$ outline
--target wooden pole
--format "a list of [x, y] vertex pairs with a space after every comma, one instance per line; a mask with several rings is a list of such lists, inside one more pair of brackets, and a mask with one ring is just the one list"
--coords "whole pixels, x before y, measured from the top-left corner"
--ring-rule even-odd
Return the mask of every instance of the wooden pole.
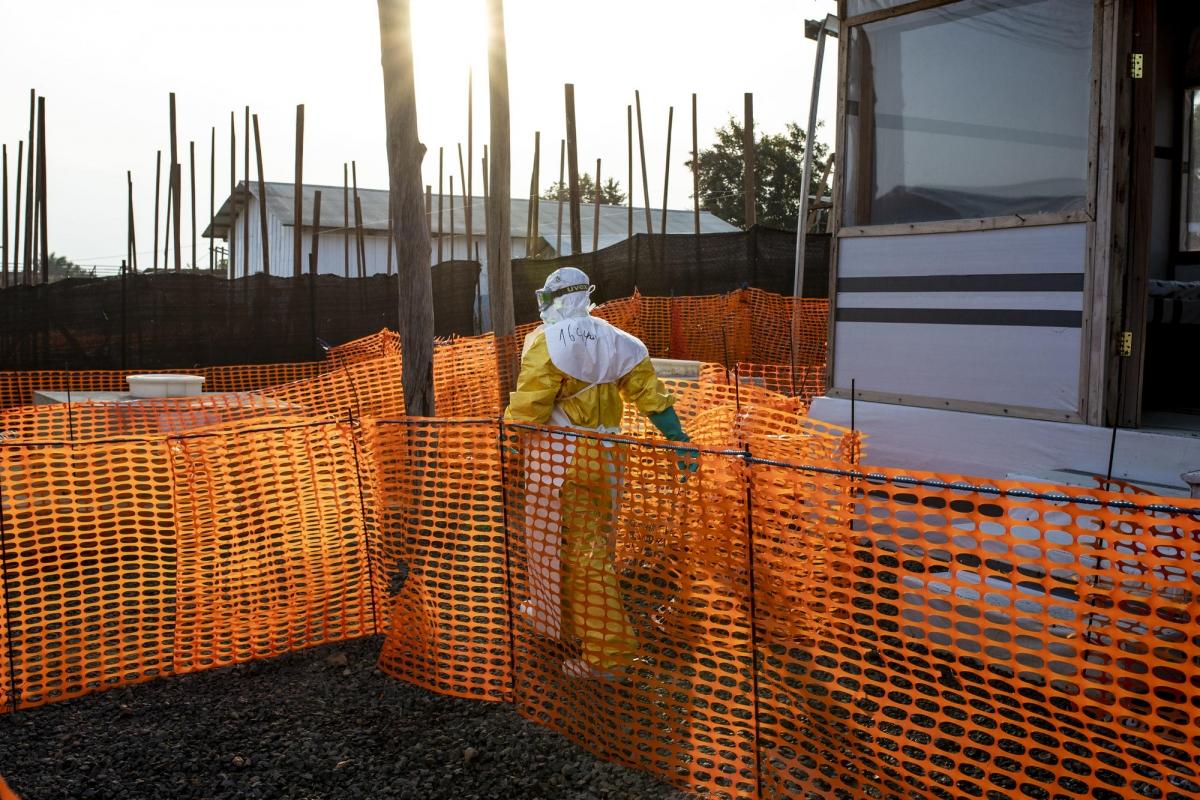
[[[489, 213], [488, 276], [492, 326], [496, 337], [508, 337], [515, 329], [512, 293], [511, 254], [511, 188], [510, 122], [507, 61], [503, 9], [503, 0], [488, 0], [490, 26], [488, 53], [489, 59], [490, 129], [491, 153], [489, 166], [491, 192]], [[508, 363], [501, 363], [502, 375], [507, 374]]]
[[425, 218], [427, 233], [431, 241], [432, 239], [432, 184], [427, 184], [425, 188]]
[[212, 229], [215, 219], [215, 126], [212, 126], [210, 135], [211, 139], [210, 144], [210, 213], [209, 236], [209, 267], [210, 273], [215, 272], [216, 263], [215, 258], [214, 239], [215, 235]]
[[394, 230], [405, 235], [406, 247], [397, 250], [397, 270], [399, 278], [398, 316], [402, 351], [402, 379], [407, 413], [411, 416], [432, 415], [434, 411], [433, 374], [434, 318], [429, 240], [420, 235], [427, 229], [422, 224], [421, 191], [421, 167], [426, 148], [418, 139], [415, 85], [413, 70], [409, 0], [378, 0], [387, 129], [387, 144], [390, 182], [389, 191], [393, 200]]
[[640, 92], [635, 89], [635, 101], [637, 121], [638, 139], [645, 208], [646, 233], [652, 236], [652, 217], [648, 186], [647, 164], [645, 154], [644, 137], [640, 99]]
[[484, 144], [482, 163], [482, 173], [484, 210], [485, 230], [485, 249], [490, 238], [490, 232], [488, 212], [489, 195], [488, 178], [488, 146]]
[[454, 222], [455, 200], [454, 177], [452, 174], [449, 178], [449, 228], [450, 236], [449, 253], [451, 262], [455, 259], [455, 233]]
[[535, 148], [533, 174], [533, 207], [531, 219], [531, 225], [532, 241], [531, 248], [527, 248], [526, 257], [532, 257], [538, 252], [540, 237], [540, 132], [535, 132]]
[[437, 206], [437, 262], [442, 263], [444, 259], [443, 241], [444, 243], [443, 216], [444, 182], [444, 148], [439, 146], [439, 176]]
[[45, 97], [38, 97], [38, 147], [37, 160], [38, 194], [38, 214], [42, 278], [42, 283], [49, 283], [49, 259], [47, 217], [47, 195], [48, 191], [46, 162], [47, 158], [46, 143], [45, 110]]
[[596, 178], [594, 195], [595, 195], [592, 247], [593, 254], [599, 249], [600, 217], [602, 192], [601, 181], [601, 160], [599, 157], [596, 162]]
[[[473, 72], [469, 67], [468, 76], [468, 120], [467, 139], [466, 172], [464, 187], [466, 198], [464, 205], [464, 215], [466, 234], [467, 259], [472, 259], [473, 249], [473, 202], [474, 198], [473, 193]], [[460, 150], [460, 162], [462, 159], [462, 155]]]
[[634, 166], [633, 155], [633, 114], [632, 105], [627, 105], [627, 164], [628, 168], [627, 179], [627, 238], [632, 240], [634, 225], [634, 212], [632, 199], [634, 190], [633, 185]]
[[389, 190], [388, 213], [388, 231], [387, 254], [386, 273], [389, 277], [392, 275], [393, 267], [394, 231], [393, 217], [394, 215], [391, 195]]
[[159, 222], [161, 189], [161, 159], [162, 153], [159, 149], [156, 153], [156, 166], [155, 195], [154, 226], [152, 260], [152, 270], [156, 272], [158, 271]]
[[17, 167], [14, 197], [15, 211], [13, 239], [13, 254], [12, 261], [13, 285], [21, 284], [20, 262], [21, 250], [21, 239], [22, 185], [24, 161], [23, 141], [19, 140], [16, 163]]
[[[671, 150], [671, 145], [673, 122], [673, 105], [669, 109], [666, 145], [666, 163], [664, 176], [663, 201], [660, 231], [665, 235], [668, 231], [668, 193]], [[664, 238], [662, 246], [665, 254], [666, 241]]]
[[357, 269], [356, 273], [357, 277], [362, 278], [366, 276], [365, 247], [362, 213], [360, 197], [357, 186], [357, 175], [356, 160], [351, 160], [352, 192], [355, 211], [355, 228]]
[[296, 108], [294, 194], [293, 245], [293, 276], [298, 278], [303, 275], [302, 252], [303, 190], [303, 158], [304, 136], [304, 104], [298, 104]]
[[344, 248], [344, 277], [350, 278], [350, 257], [349, 253], [350, 237], [350, 231], [349, 216], [350, 212], [348, 164], [344, 162], [343, 167], [344, 176], [343, 197], [343, 205], [344, 215], [343, 226]]
[[570, 225], [572, 255], [578, 255], [582, 250], [578, 164], [575, 109], [573, 84], [565, 84], [566, 127], [568, 162]]
[[316, 304], [316, 288], [318, 269], [319, 235], [322, 192], [317, 189], [314, 194], [311, 247], [309, 262], [309, 305], [310, 327], [310, 339], [313, 349], [313, 359], [320, 359], [321, 349], [318, 340]]
[[471, 239], [470, 222], [471, 218], [470, 209], [467, 196], [467, 181], [462, 146], [460, 142], [457, 146], [460, 170], [460, 181], [459, 185], [460, 197], [462, 203], [466, 242], [466, 252], [465, 259], [469, 260], [471, 257]]
[[259, 192], [258, 205], [258, 215], [260, 223], [260, 230], [262, 261], [262, 273], [270, 275], [268, 231], [268, 226], [266, 212], [266, 196], [262, 157], [261, 139], [258, 114], [252, 114], [257, 172], [257, 179]]
[[556, 195], [557, 199], [557, 214], [556, 247], [555, 245], [556, 256], [562, 256], [562, 234], [563, 212], [563, 196], [565, 176], [566, 140], [562, 139], [560, 142], [560, 169]]
[[694, 234], [699, 235], [701, 231], [700, 216], [699, 181], [698, 146], [697, 101], [697, 93], [692, 93], [692, 165], [694, 220]]
[[195, 157], [195, 141], [189, 141], [190, 159], [190, 190], [191, 232], [191, 262], [190, 266], [194, 271], [197, 267], [197, 229], [196, 206], [196, 180]]
[[[230, 203], [231, 213], [236, 207], [236, 201], [234, 196], [236, 192], [236, 132], [235, 113], [231, 110], [230, 117]], [[229, 228], [228, 278], [232, 280], [237, 277], [236, 264], [236, 229], [231, 218]]]
[[535, 220], [538, 177], [538, 171], [540, 159], [540, 131], [535, 131], [535, 144], [531, 176], [530, 191], [527, 206], [527, 218], [525, 252], [526, 258], [531, 257], [534, 246], [534, 239], [537, 228]]
[[249, 166], [250, 138], [250, 108], [246, 106], [244, 112], [244, 143], [243, 152], [244, 156], [243, 173], [245, 177], [247, 202], [243, 215], [243, 275], [248, 277], [250, 261], [249, 254], [249, 222], [250, 170]]
[[172, 205], [171, 194], [173, 183], [176, 173], [176, 165], [168, 164], [168, 180], [166, 204], [166, 217], [164, 221], [163, 250], [163, 271], [168, 270], [170, 245], [170, 233], [172, 217], [171, 212]]
[[743, 150], [744, 154], [744, 206], [745, 228], [748, 229], [756, 224], [756, 198], [754, 136], [753, 103], [753, 94], [748, 92], [744, 96]]
[[34, 185], [35, 181], [34, 164], [36, 141], [36, 92], [31, 89], [30, 96], [29, 134], [27, 141], [27, 151], [25, 212], [26, 216], [24, 236], [25, 285], [30, 285], [33, 281], [32, 269], [34, 249]]
[[180, 236], [181, 224], [181, 171], [178, 157], [176, 125], [177, 116], [176, 111], [176, 99], [175, 92], [170, 92], [169, 100], [170, 155], [173, 172], [173, 183], [171, 189], [171, 201], [174, 217], [173, 239], [174, 271], [181, 271], [182, 257]]
[[0, 147], [2, 166], [2, 181], [0, 181], [0, 226], [0, 257], [0, 286], [7, 288], [9, 284], [9, 271], [8, 264], [10, 256], [9, 246], [8, 193], [8, 160], [7, 145], [3, 143]]
[[[136, 241], [134, 226], [133, 189], [131, 171], [127, 171], [127, 263], [131, 265], [135, 265]], [[132, 268], [136, 271], [136, 265]]]

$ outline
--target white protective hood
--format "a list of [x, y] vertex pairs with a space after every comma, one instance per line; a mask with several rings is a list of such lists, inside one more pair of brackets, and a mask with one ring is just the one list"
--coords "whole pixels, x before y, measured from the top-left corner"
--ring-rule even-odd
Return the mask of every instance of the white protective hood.
[[639, 339], [616, 328], [606, 321], [586, 314], [570, 317], [545, 326], [545, 334], [550, 358], [555, 367], [571, 377], [592, 385], [612, 383], [625, 376], [648, 356], [648, 349]]

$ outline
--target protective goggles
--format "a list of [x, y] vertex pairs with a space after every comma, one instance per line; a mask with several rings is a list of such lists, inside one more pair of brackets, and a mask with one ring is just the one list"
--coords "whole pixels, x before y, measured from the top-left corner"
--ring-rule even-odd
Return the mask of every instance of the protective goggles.
[[536, 290], [536, 297], [540, 308], [547, 308], [556, 298], [570, 293], [582, 291], [590, 291], [592, 287], [587, 284], [576, 284], [554, 289], [540, 289]]

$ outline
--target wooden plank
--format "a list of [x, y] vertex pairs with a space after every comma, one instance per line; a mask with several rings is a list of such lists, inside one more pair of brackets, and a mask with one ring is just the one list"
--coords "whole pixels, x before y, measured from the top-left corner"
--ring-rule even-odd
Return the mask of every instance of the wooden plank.
[[578, 160], [574, 88], [574, 84], [565, 84], [565, 103], [568, 168], [570, 232], [572, 255], [579, 255], [582, 251], [582, 241]]
[[842, 14], [844, 28], [848, 28], [894, 17], [926, 10], [954, 3], [961, 0], [916, 0], [911, 2], [888, 9], [881, 9], [847, 18]]
[[158, 267], [159, 225], [161, 185], [161, 160], [162, 153], [159, 149], [156, 153], [155, 189], [154, 232], [153, 237], [152, 268], [157, 273]]
[[258, 214], [260, 222], [260, 227], [262, 262], [262, 273], [270, 275], [267, 206], [262, 156], [262, 149], [258, 115], [253, 113], [252, 118], [253, 124], [258, 187], [259, 191]]
[[839, 238], [851, 238], [877, 236], [915, 235], [977, 231], [1065, 224], [1076, 224], [1092, 221], [1085, 210], [1070, 212], [1018, 215], [929, 222], [866, 226], [842, 227], [837, 234]]
[[[666, 145], [664, 182], [663, 193], [663, 201], [660, 230], [663, 235], [668, 234], [668, 194], [670, 167], [672, 133], [673, 123], [673, 105], [669, 109]], [[666, 243], [664, 238], [662, 248], [664, 255]]]
[[[837, 306], [837, 295], [836, 291], [840, 242], [839, 236], [842, 222], [843, 185], [841, 164], [836, 160], [845, 152], [846, 126], [846, 85], [848, 73], [850, 35], [841, 32], [838, 39], [837, 106], [835, 116], [834, 152], [830, 154], [830, 160], [835, 164], [833, 194], [833, 207], [830, 214], [829, 229], [832, 233], [829, 269], [829, 311], [827, 327], [826, 372], [825, 386], [827, 390], [833, 385], [833, 371], [836, 352], [834, 344], [835, 324], [835, 310]], [[838, 0], [838, 18], [844, 20], [846, 15], [845, 0]]]
[[[507, 60], [502, 0], [488, 0], [489, 24], [489, 76], [491, 153], [489, 162], [491, 195], [489, 213], [488, 272], [492, 327], [497, 337], [509, 336], [515, 329], [512, 294], [511, 269], [511, 209], [510, 196], [511, 178], [510, 119]], [[498, 364], [502, 378], [509, 373], [509, 364], [502, 362]]]
[[744, 204], [744, 226], [747, 230], [756, 224], [756, 208], [755, 149], [753, 107], [753, 93], [744, 93], [743, 145], [743, 182]]
[[646, 232], [648, 236], [653, 234], [652, 223], [652, 216], [648, 185], [648, 178], [647, 163], [645, 155], [644, 138], [640, 100], [640, 92], [635, 89], [635, 103], [637, 122], [638, 140], [645, 209]]
[[692, 163], [694, 226], [694, 234], [698, 236], [701, 232], [699, 186], [698, 141], [697, 104], [697, 93], [692, 93]]
[[293, 277], [298, 278], [303, 275], [302, 254], [303, 194], [303, 161], [304, 139], [304, 105], [299, 103], [296, 107], [295, 132], [294, 204], [293, 229]]
[[[896, 394], [855, 388], [854, 396], [857, 400], [915, 407], [1039, 420], [1076, 423], [1081, 422], [1079, 414], [1074, 411], [1065, 411], [1024, 406], [998, 404], [974, 401], [949, 400], [942, 398]], [[826, 392], [829, 396], [841, 399], [849, 399], [850, 391], [848, 387], [832, 387]]]
[[1107, 266], [1100, 266], [1097, 244], [1097, 232], [1100, 225], [1097, 209], [1097, 199], [1100, 194], [1098, 183], [1102, 159], [1100, 152], [1102, 116], [1102, 87], [1104, 72], [1105, 10], [1106, 0], [1100, 0], [1094, 7], [1092, 38], [1092, 61], [1090, 73], [1090, 99], [1086, 210], [1094, 221], [1087, 224], [1083, 298], [1082, 303], [1080, 369], [1078, 408], [1082, 419], [1090, 425], [1092, 416], [1091, 373], [1093, 362], [1091, 354], [1092, 342], [1096, 338], [1097, 320], [1094, 315], [1094, 298], [1098, 282], [1098, 273], [1102, 271], [1107, 275]]
[[593, 253], [599, 249], [600, 216], [601, 208], [602, 191], [601, 176], [601, 159], [597, 157], [596, 164], [596, 175], [594, 195], [595, 200], [594, 205], [594, 217], [593, 226], [592, 249]]

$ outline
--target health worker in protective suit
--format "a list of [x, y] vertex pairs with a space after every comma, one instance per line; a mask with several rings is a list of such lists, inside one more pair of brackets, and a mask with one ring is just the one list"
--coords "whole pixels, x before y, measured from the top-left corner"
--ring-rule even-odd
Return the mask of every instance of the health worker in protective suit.
[[[634, 632], [623, 607], [614, 566], [616, 517], [627, 449], [606, 439], [553, 432], [539, 432], [523, 436], [526, 473], [525, 528], [529, 596], [519, 610], [537, 632], [563, 641], [571, 651], [562, 668], [572, 678], [618, 678], [637, 653]], [[637, 338], [590, 314], [592, 287], [585, 272], [568, 266], [551, 273], [537, 297], [543, 325], [526, 339], [517, 384], [504, 418], [511, 421], [550, 425], [601, 434], [619, 434], [625, 401], [634, 404], [670, 441], [689, 442], [673, 407], [674, 398], [657, 378], [646, 346]], [[695, 471], [697, 451], [684, 447], [683, 469]]]

